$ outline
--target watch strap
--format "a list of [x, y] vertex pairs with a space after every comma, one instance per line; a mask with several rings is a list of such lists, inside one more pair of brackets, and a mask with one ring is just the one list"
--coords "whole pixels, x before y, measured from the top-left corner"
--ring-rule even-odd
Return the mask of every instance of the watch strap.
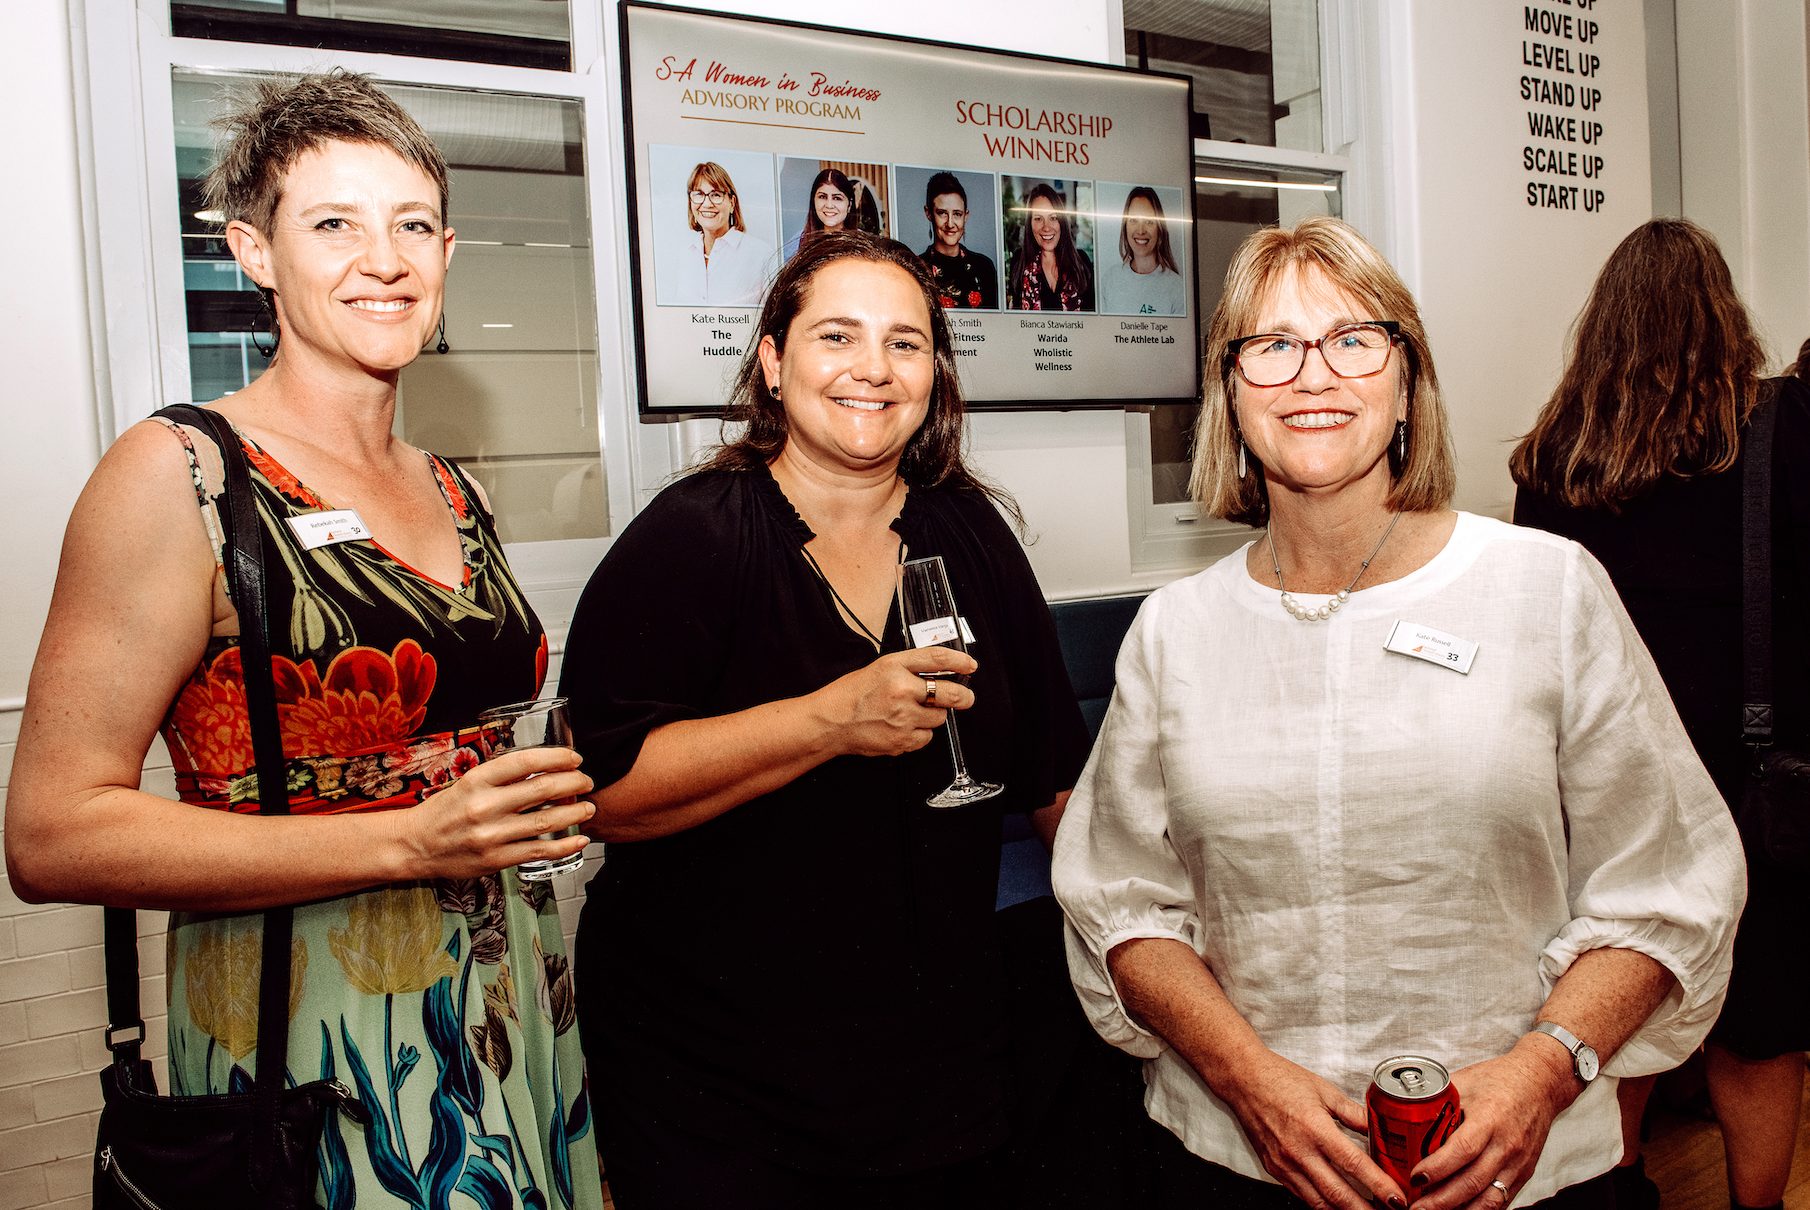
[[[1568, 1050], [1572, 1057], [1573, 1073], [1587, 1084], [1593, 1081], [1599, 1070], [1594, 1049], [1564, 1027], [1546, 1019], [1535, 1022], [1531, 1032], [1542, 1033], [1552, 1037]], [[1586, 1065], [1586, 1054], [1590, 1059]]]

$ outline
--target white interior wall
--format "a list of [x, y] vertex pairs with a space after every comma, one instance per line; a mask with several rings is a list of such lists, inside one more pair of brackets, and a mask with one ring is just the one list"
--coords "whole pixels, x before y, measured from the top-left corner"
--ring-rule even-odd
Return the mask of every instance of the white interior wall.
[[1806, 108], [1806, 44], [1810, 7], [1769, 0], [1730, 0], [1714, 5], [1679, 3], [1676, 7], [1679, 83], [1678, 98], [1683, 214], [1716, 234], [1738, 287], [1752, 310], [1775, 367], [1793, 361], [1800, 343], [1810, 334], [1810, 112]]
[[63, 0], [8, 7], [6, 38], [0, 49], [0, 111], [10, 115], [5, 155], [14, 168], [14, 186], [0, 191], [0, 229], [10, 233], [0, 244], [0, 362], [6, 369], [6, 386], [0, 393], [0, 519], [0, 691], [0, 714], [21, 697], [47, 607], [65, 520], [98, 451], [97, 409], [89, 339], [71, 56]]

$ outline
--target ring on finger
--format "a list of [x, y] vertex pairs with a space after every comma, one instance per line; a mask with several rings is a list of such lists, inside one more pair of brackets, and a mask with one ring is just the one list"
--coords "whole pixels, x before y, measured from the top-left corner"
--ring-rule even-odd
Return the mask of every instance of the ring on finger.
[[936, 704], [937, 694], [937, 682], [929, 678], [924, 678], [925, 692], [923, 700], [923, 705], [930, 706]]
[[1509, 1188], [1505, 1182], [1498, 1178], [1489, 1182], [1491, 1187], [1501, 1192], [1503, 1199], [1503, 1206], [1506, 1207], [1512, 1199]]

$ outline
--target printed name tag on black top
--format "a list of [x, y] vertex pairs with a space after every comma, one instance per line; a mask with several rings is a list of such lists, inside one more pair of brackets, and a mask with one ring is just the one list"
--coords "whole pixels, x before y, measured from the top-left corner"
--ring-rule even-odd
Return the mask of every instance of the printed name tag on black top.
[[285, 518], [305, 549], [310, 550], [343, 542], [367, 540], [371, 535], [355, 510], [346, 509], [320, 512]]

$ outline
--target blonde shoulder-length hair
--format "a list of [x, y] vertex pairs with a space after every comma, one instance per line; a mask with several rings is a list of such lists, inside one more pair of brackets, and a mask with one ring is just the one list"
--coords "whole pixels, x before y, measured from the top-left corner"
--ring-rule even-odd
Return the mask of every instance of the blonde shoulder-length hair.
[[1411, 293], [1382, 255], [1346, 222], [1316, 215], [1287, 228], [1266, 228], [1250, 235], [1235, 253], [1207, 333], [1205, 387], [1195, 437], [1190, 488], [1193, 499], [1216, 516], [1254, 526], [1268, 523], [1269, 499], [1261, 467], [1253, 463], [1242, 477], [1238, 472], [1239, 435], [1232, 404], [1241, 381], [1226, 349], [1231, 340], [1255, 333], [1259, 314], [1272, 291], [1291, 268], [1318, 268], [1328, 283], [1359, 301], [1367, 313], [1352, 318], [1395, 321], [1404, 364], [1397, 367], [1407, 404], [1407, 454], [1398, 465], [1393, 441], [1389, 453], [1394, 481], [1386, 504], [1392, 511], [1434, 511], [1448, 506], [1455, 489], [1455, 466], [1448, 421], [1420, 313]]

